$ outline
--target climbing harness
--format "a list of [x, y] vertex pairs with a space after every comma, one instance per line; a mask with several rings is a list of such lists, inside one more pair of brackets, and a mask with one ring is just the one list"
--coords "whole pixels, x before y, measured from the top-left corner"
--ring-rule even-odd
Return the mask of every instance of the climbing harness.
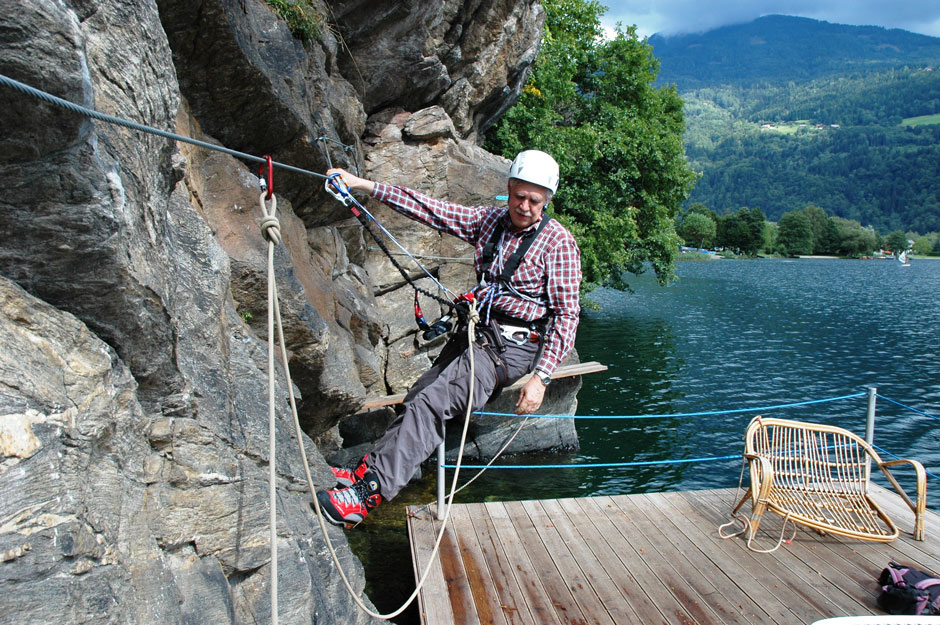
[[528, 251], [550, 220], [544, 212], [538, 226], [525, 232], [512, 254], [506, 259], [498, 276], [488, 278], [492, 267], [502, 253], [505, 233], [505, 226], [502, 219], [498, 220], [494, 230], [484, 247], [481, 256], [480, 268], [477, 277], [479, 285], [478, 292], [484, 293], [484, 305], [480, 306], [484, 313], [484, 320], [489, 321], [490, 305], [497, 295], [507, 292], [520, 299], [541, 304], [542, 302], [517, 290], [511, 283], [511, 279]]

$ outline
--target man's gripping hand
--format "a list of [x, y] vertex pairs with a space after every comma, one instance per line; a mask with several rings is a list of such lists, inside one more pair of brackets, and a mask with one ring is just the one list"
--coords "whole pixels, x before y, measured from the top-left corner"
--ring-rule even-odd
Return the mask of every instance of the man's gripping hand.
[[534, 413], [541, 405], [545, 394], [546, 386], [537, 376], [533, 375], [526, 383], [521, 390], [519, 396], [515, 409], [515, 413], [521, 415]]

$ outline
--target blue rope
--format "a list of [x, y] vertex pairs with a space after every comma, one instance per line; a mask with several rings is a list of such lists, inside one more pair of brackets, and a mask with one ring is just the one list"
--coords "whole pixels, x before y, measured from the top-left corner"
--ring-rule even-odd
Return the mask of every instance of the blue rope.
[[478, 411], [473, 414], [491, 416], [514, 417], [546, 418], [553, 419], [635, 419], [668, 418], [700, 416], [754, 412], [761, 412], [779, 409], [816, 404], [866, 396], [866, 392], [859, 393], [824, 399], [760, 407], [713, 411], [708, 411], [652, 415], [545, 415], [541, 414], [519, 415], [512, 413], [503, 413]]
[[[534, 465], [473, 465], [461, 464], [461, 469], [558, 469], [581, 468], [609, 468], [671, 464], [677, 464], [738, 459], [742, 456], [738, 454], [718, 457], [709, 457], [686, 459], [650, 461], [640, 461], [620, 463], [596, 463], [574, 464], [560, 464], [550, 465], [546, 464]], [[456, 468], [456, 465], [444, 464], [444, 468], [451, 469]]]
[[[895, 459], [901, 460], [902, 458], [892, 453], [885, 450], [874, 444], [872, 444], [872, 447], [882, 454], [890, 456]], [[925, 473], [929, 476], [934, 478], [940, 480], [940, 477], [925, 469]]]
[[889, 402], [914, 412], [933, 419], [940, 421], [940, 418], [917, 409], [906, 405], [902, 403], [892, 399], [884, 396], [878, 393], [876, 396]]

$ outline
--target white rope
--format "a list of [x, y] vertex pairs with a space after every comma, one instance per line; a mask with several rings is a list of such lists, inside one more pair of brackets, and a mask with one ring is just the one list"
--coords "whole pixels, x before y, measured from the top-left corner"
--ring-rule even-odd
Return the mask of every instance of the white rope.
[[367, 607], [353, 588], [341, 564], [331, 540], [316, 494], [303, 442], [304, 434], [300, 425], [289, 367], [277, 292], [273, 261], [274, 245], [280, 242], [279, 225], [275, 215], [276, 201], [272, 194], [272, 207], [269, 211], [265, 202], [265, 192], [259, 197], [263, 215], [262, 226], [265, 237], [268, 241], [268, 281], [269, 405], [270, 503], [272, 578], [271, 592], [272, 624], [277, 625], [277, 583], [275, 449], [274, 410], [274, 371], [273, 358], [274, 333], [276, 328], [295, 430], [308, 487], [317, 515], [319, 525], [331, 557], [348, 592], [359, 608], [374, 618], [389, 620], [401, 614], [417, 597], [425, 582], [435, 561], [448, 522], [457, 484], [473, 406], [475, 367], [474, 349], [475, 339], [475, 327], [479, 320], [479, 316], [472, 302], [467, 327], [470, 368], [469, 388], [465, 421], [460, 443], [460, 450], [445, 513], [431, 556], [413, 593], [398, 610], [385, 614], [378, 613]]
[[274, 247], [280, 240], [279, 224], [276, 215], [277, 198], [271, 193], [271, 207], [269, 212], [265, 199], [266, 191], [260, 195], [260, 205], [264, 218], [262, 222], [263, 233], [268, 242], [267, 267], [268, 283], [267, 298], [268, 316], [267, 320], [268, 334], [268, 392], [269, 414], [269, 513], [271, 553], [271, 583], [270, 587], [271, 599], [271, 625], [278, 625], [277, 555], [276, 512], [276, 440], [274, 350], [274, 334], [275, 308], [277, 304], [276, 283], [274, 277]]

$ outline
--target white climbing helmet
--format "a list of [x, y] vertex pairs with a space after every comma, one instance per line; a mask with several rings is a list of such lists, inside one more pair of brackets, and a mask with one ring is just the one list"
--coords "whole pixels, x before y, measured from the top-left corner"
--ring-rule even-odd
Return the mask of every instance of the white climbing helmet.
[[552, 194], [556, 193], [559, 182], [559, 167], [556, 161], [547, 153], [537, 150], [527, 150], [519, 153], [512, 163], [509, 173], [509, 178], [523, 180], [549, 189]]

